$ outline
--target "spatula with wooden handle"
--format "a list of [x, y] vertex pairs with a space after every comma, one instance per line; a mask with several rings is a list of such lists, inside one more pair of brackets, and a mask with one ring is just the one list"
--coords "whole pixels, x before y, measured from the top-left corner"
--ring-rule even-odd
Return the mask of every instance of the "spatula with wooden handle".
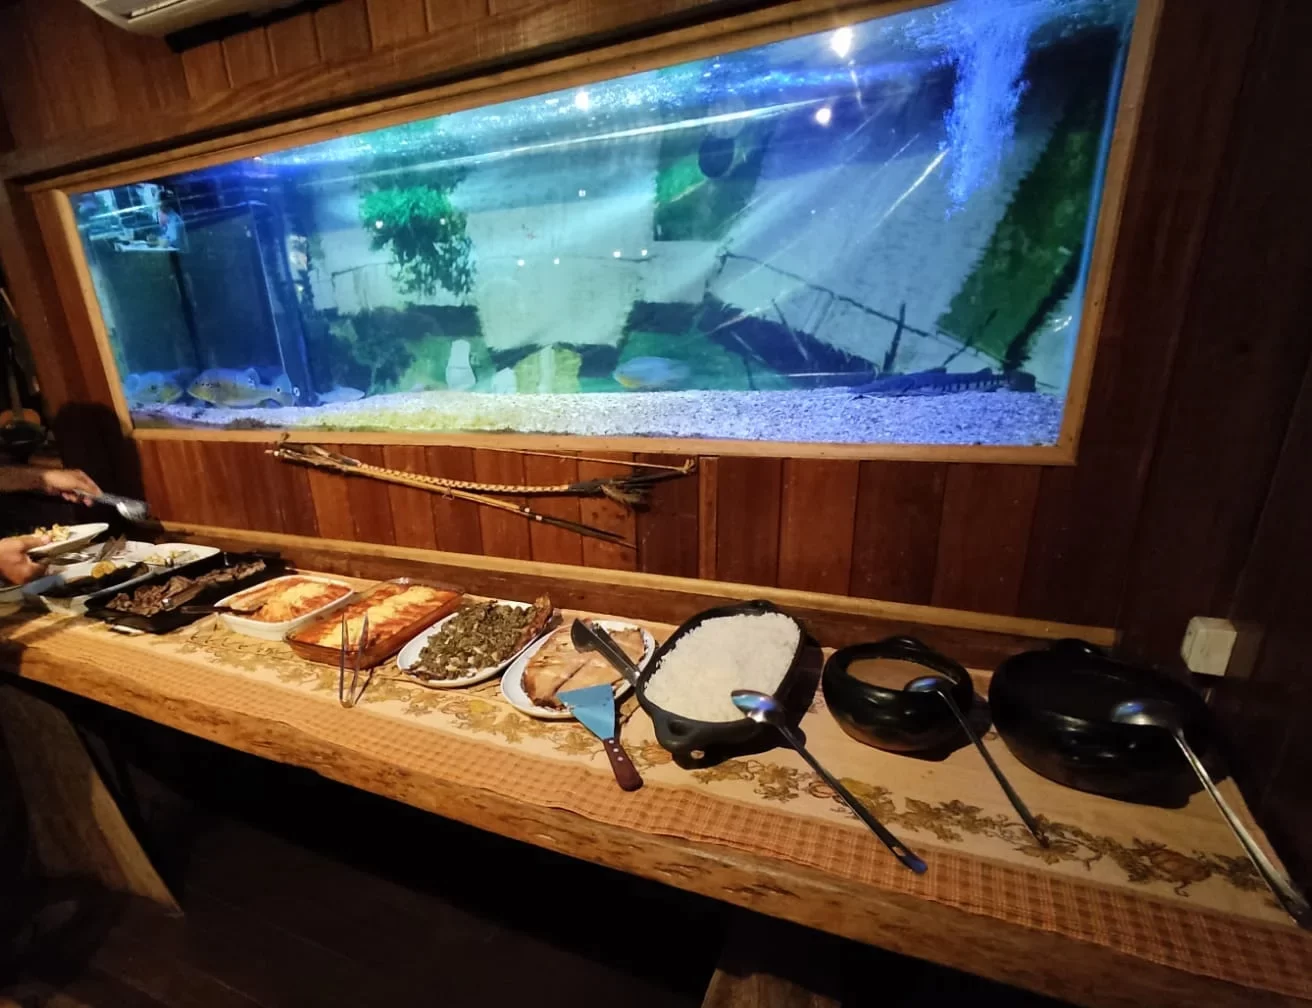
[[557, 699], [569, 707], [573, 716], [601, 740], [618, 784], [624, 791], [633, 791], [642, 787], [643, 781], [636, 768], [616, 737], [616, 713], [613, 689], [609, 684], [600, 684], [557, 693]]

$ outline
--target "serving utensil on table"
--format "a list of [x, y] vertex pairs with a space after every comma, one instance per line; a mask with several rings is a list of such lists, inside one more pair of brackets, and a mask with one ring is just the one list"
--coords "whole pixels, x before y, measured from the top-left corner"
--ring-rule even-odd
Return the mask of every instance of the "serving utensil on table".
[[919, 875], [927, 870], [927, 864], [904, 845], [843, 785], [826, 770], [808, 751], [801, 738], [787, 722], [783, 709], [772, 696], [755, 690], [733, 690], [730, 699], [751, 720], [774, 727], [786, 740], [897, 858], [906, 867]]
[[1118, 723], [1158, 729], [1170, 734], [1199, 780], [1215, 803], [1252, 862], [1285, 910], [1302, 926], [1312, 925], [1312, 906], [1289, 878], [1274, 865], [1224, 799], [1212, 778], [1186, 738], [1178, 711], [1170, 702], [1153, 699], [1132, 699], [1116, 705], [1111, 712], [1112, 719]]
[[557, 699], [569, 707], [572, 715], [601, 740], [617, 782], [624, 791], [633, 791], [642, 787], [643, 781], [636, 768], [618, 740], [616, 726], [617, 718], [613, 688], [608, 684], [600, 684], [557, 693]]
[[910, 692], [931, 693], [940, 696], [950, 709], [959, 725], [976, 748], [1008, 799], [1026, 827], [1041, 847], [1049, 847], [1049, 841], [1038, 822], [998, 766], [952, 695], [953, 684], [944, 677], [937, 675], [926, 675], [911, 680], [904, 688]]
[[570, 635], [573, 646], [580, 652], [595, 651], [599, 653], [632, 685], [636, 685], [641, 670], [633, 663], [607, 631], [601, 627], [576, 618], [571, 625]]
[[341, 637], [339, 664], [338, 699], [343, 708], [352, 709], [363, 696], [373, 678], [373, 671], [371, 667], [357, 690], [357, 686], [361, 670], [361, 666], [369, 635], [369, 625], [367, 611], [363, 617], [359, 637], [351, 665], [351, 677], [349, 689], [346, 684], [347, 657], [349, 649], [348, 622], [344, 611], [340, 619]]

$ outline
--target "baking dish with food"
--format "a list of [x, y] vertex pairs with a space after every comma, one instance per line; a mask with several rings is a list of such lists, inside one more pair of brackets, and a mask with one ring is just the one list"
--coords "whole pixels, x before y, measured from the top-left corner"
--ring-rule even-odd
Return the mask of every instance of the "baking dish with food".
[[[219, 598], [255, 585], [284, 573], [287, 564], [278, 554], [258, 552], [239, 553], [217, 552], [211, 556], [187, 565], [183, 569], [165, 568], [124, 590], [114, 589], [97, 593], [86, 600], [86, 616], [107, 622], [112, 628], [151, 633], [165, 633], [193, 623], [204, 615], [198, 608], [213, 604]], [[148, 613], [123, 611], [110, 605], [122, 594], [139, 599], [143, 593], [158, 594], [158, 590], [167, 587], [173, 579], [179, 579], [169, 595], [176, 600], [166, 609]], [[226, 572], [225, 580], [202, 584], [198, 591], [193, 592], [197, 579]], [[259, 568], [234, 577], [240, 568], [259, 563]]]
[[[636, 694], [639, 703], [652, 719], [657, 740], [682, 765], [696, 765], [711, 761], [729, 750], [746, 747], [754, 743], [769, 728], [744, 716], [732, 721], [702, 721], [675, 714], [652, 701], [647, 695], [648, 686], [666, 656], [688, 635], [710, 621], [735, 616], [754, 616], [772, 613], [788, 616], [767, 600], [755, 600], [706, 610], [685, 621], [656, 651], [638, 679]], [[798, 629], [797, 646], [773, 695], [789, 714], [797, 713], [798, 702], [807, 684], [800, 673], [804, 666], [802, 659], [808, 645], [808, 635], [801, 623], [789, 616]]]
[[[356, 597], [356, 590], [348, 583], [323, 576], [303, 574], [292, 574], [274, 578], [256, 586], [229, 595], [215, 603], [215, 607], [228, 607], [239, 610], [258, 604], [261, 608], [253, 612], [219, 612], [219, 622], [234, 632], [266, 640], [280, 640], [317, 617], [337, 609]], [[297, 615], [279, 620], [262, 618], [264, 609], [280, 600], [286, 592], [302, 585], [318, 585], [333, 589], [338, 593], [319, 602]]]
[[[464, 596], [460, 589], [433, 581], [403, 577], [377, 583], [364, 591], [345, 607], [315, 618], [286, 635], [285, 639], [295, 653], [309, 661], [337, 666], [341, 657], [341, 625], [344, 618], [347, 622], [352, 657], [355, 653], [355, 634], [358, 628], [350, 624], [370, 612], [369, 634], [359, 660], [359, 669], [377, 666], [395, 654], [414, 636], [454, 610]], [[388, 598], [398, 597], [413, 588], [428, 589], [434, 595], [427, 603], [412, 607], [412, 611], [386, 616], [381, 612]]]

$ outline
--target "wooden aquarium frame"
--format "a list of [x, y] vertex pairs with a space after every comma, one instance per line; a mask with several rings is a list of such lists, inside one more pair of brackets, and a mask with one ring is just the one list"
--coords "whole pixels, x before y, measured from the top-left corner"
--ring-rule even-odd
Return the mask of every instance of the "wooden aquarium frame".
[[[79, 354], [97, 357], [108, 384], [108, 396], [125, 437], [144, 440], [267, 441], [283, 432], [263, 429], [139, 428], [133, 426], [69, 198], [88, 191], [119, 186], [467, 109], [494, 104], [753, 47], [933, 4], [942, 0], [795, 0], [789, 3], [515, 69], [314, 114], [96, 168], [45, 179], [25, 186], [55, 269], [58, 294]], [[289, 441], [353, 444], [424, 444], [495, 448], [533, 448], [840, 459], [877, 459], [1067, 465], [1075, 462], [1105, 305], [1141, 108], [1164, 0], [1138, 0], [1105, 170], [1082, 313], [1058, 441], [1052, 446], [1002, 446], [887, 443], [863, 444], [627, 436], [608, 437], [523, 433], [341, 431], [309, 428], [286, 431]]]

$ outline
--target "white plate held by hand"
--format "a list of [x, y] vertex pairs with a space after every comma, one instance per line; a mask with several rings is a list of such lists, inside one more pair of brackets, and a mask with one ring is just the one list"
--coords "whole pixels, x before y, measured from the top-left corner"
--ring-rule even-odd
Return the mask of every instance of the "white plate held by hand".
[[[547, 720], [568, 720], [574, 718], [569, 710], [539, 706], [530, 699], [524, 687], [523, 680], [528, 663], [551, 636], [547, 634], [526, 648], [511, 664], [501, 681], [501, 693], [518, 710], [532, 717]], [[623, 631], [637, 630], [641, 632], [644, 647], [643, 654], [635, 664], [641, 672], [654, 653], [656, 646], [655, 640], [648, 631], [633, 624], [603, 620], [590, 620], [588, 621], [612, 634]], [[634, 687], [622, 677], [615, 687], [616, 701], [622, 700]], [[569, 629], [565, 627], [559, 632], [568, 633]]]
[[[533, 646], [542, 635], [540, 634], [513, 655], [496, 665], [476, 670], [462, 677], [450, 679], [423, 679], [414, 675], [408, 675], [406, 681], [428, 688], [441, 689], [466, 687], [486, 681], [501, 673], [520, 655]], [[458, 614], [459, 610], [441, 620], [412, 640], [397, 655], [397, 667], [403, 672], [407, 673], [418, 664], [420, 654], [430, 639]], [[498, 601], [498, 605], [504, 605], [520, 609], [532, 609], [533, 604], [516, 601]]]
[[67, 538], [28, 550], [29, 557], [36, 561], [40, 562], [76, 549], [90, 542], [109, 528], [107, 523], [99, 522], [65, 526], [69, 533]]

